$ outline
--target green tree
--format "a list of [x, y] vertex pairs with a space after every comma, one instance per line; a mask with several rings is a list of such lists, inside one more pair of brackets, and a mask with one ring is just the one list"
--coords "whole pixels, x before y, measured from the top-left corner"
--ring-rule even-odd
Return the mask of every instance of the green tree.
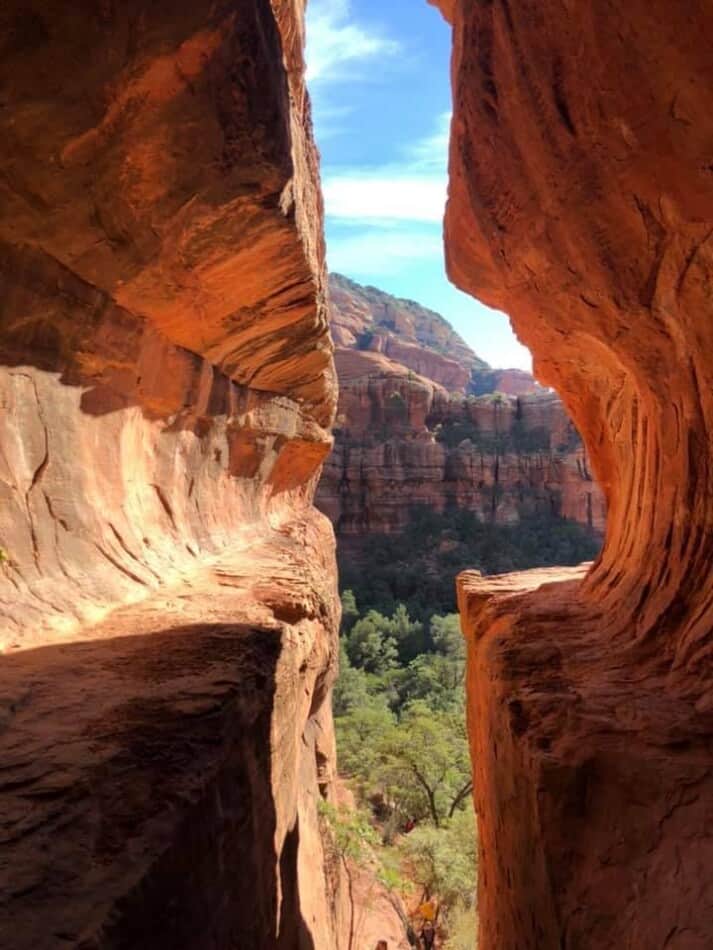
[[457, 612], [443, 616], [435, 614], [430, 621], [430, 628], [431, 638], [436, 649], [444, 655], [465, 663], [465, 643], [460, 626], [460, 618]]
[[396, 719], [381, 697], [370, 697], [367, 705], [352, 708], [346, 715], [340, 716], [335, 720], [340, 771], [347, 776], [357, 778], [362, 785], [368, 785], [377, 771], [377, 746], [382, 736], [394, 728]]
[[388, 687], [387, 699], [392, 709], [398, 713], [405, 707], [416, 700], [422, 700], [434, 711], [463, 710], [463, 687], [465, 668], [465, 642], [460, 631], [459, 617], [456, 613], [444, 616], [434, 615], [430, 622], [430, 637], [436, 652], [422, 652], [406, 666], [390, 672], [383, 685]]
[[439, 654], [421, 654], [409, 663], [408, 667], [393, 674], [397, 697], [396, 702], [390, 699], [391, 706], [398, 712], [415, 701], [422, 700], [432, 711], [444, 711], [452, 709], [463, 710], [463, 674], [464, 666], [462, 661]]
[[407, 608], [403, 603], [399, 603], [396, 607], [390, 620], [390, 632], [397, 645], [399, 659], [401, 663], [407, 662], [425, 651], [429, 645], [425, 637], [423, 623], [411, 619]]
[[346, 633], [351, 629], [354, 624], [359, 618], [359, 611], [354, 593], [351, 589], [343, 590], [341, 597], [342, 615], [342, 631]]
[[343, 716], [353, 709], [367, 705], [370, 700], [368, 676], [363, 670], [355, 668], [351, 665], [344, 640], [340, 640], [340, 672], [333, 691], [333, 712], [336, 717]]
[[436, 899], [439, 906], [439, 923], [448, 932], [462, 913], [470, 914], [471, 924], [471, 947], [475, 920], [475, 897], [477, 866], [477, 840], [473, 810], [469, 808], [456, 813], [439, 828], [429, 825], [419, 826], [401, 841], [400, 848], [408, 864], [410, 877], [420, 888], [424, 899]]
[[459, 711], [433, 711], [424, 701], [416, 701], [407, 708], [398, 724], [382, 733], [371, 755], [371, 761], [365, 765], [382, 786], [387, 799], [392, 801], [403, 814], [416, 819], [428, 818], [437, 827], [464, 805], [472, 789], [471, 769], [463, 717]]
[[365, 616], [356, 622], [347, 637], [347, 652], [350, 660], [353, 665], [368, 672], [378, 674], [383, 673], [396, 665], [398, 655], [396, 642], [391, 633], [391, 622], [376, 610], [370, 610]]

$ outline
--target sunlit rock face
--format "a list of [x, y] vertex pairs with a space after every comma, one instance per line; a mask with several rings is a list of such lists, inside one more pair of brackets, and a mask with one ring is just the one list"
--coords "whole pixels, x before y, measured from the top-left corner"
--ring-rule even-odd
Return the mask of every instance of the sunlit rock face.
[[3, 143], [0, 155], [0, 691], [3, 845], [0, 861], [0, 944], [5, 947], [334, 947], [341, 904], [325, 883], [316, 805], [320, 792], [329, 796], [334, 757], [329, 697], [335, 666], [338, 612], [332, 529], [311, 503], [320, 467], [330, 448], [336, 388], [325, 307], [321, 197], [302, 63], [302, 3], [30, 3], [9, 1], [0, 11]]
[[329, 278], [330, 306], [330, 320], [334, 342], [338, 348], [378, 354], [434, 382], [450, 391], [466, 391], [470, 385], [472, 374], [489, 368], [453, 329], [445, 318], [412, 300], [397, 298], [376, 288], [359, 284], [334, 272]]
[[417, 305], [330, 274], [330, 320], [336, 347], [336, 365], [340, 386], [334, 450], [326, 461], [317, 494], [317, 504], [331, 518], [339, 536], [360, 537], [401, 532], [413, 518], [415, 506], [424, 506], [439, 513], [456, 508], [475, 512], [484, 523], [516, 524], [525, 516], [565, 517], [602, 532], [606, 517], [604, 498], [591, 473], [586, 452], [557, 395], [536, 384], [531, 375], [519, 370], [492, 370], [458, 336], [443, 317]]
[[609, 514], [604, 552], [588, 574], [540, 587], [542, 577], [495, 584], [466, 577], [459, 586], [470, 650], [469, 682], [471, 729], [483, 852], [480, 880], [481, 944], [486, 950], [563, 947], [709, 947], [713, 936], [713, 784], [711, 675], [713, 479], [710, 436], [713, 417], [713, 321], [711, 315], [713, 184], [711, 173], [713, 62], [710, 55], [711, 15], [705, 5], [636, 0], [616, 8], [607, 3], [477, 2], [451, 0], [441, 6], [455, 28], [452, 74], [454, 100], [446, 245], [450, 276], [460, 287], [510, 314], [519, 336], [533, 350], [538, 379], [557, 388], [585, 440], [595, 475], [605, 491]]

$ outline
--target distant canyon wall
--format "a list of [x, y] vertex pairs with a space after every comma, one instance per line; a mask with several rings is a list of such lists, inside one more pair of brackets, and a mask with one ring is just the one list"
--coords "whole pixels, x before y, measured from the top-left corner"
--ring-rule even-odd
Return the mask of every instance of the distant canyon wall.
[[[511, 525], [528, 516], [567, 517], [602, 532], [607, 518], [603, 496], [592, 476], [585, 450], [558, 397], [539, 386], [525, 372], [492, 370], [459, 339], [444, 319], [410, 301], [401, 301], [333, 275], [330, 279], [333, 336], [337, 342], [336, 363], [340, 384], [334, 450], [327, 459], [317, 493], [317, 505], [330, 517], [340, 537], [400, 532], [409, 523], [414, 507], [421, 505], [439, 513], [454, 507], [476, 512], [483, 522]], [[517, 395], [495, 390], [511, 382]], [[485, 388], [488, 394], [466, 396], [466, 390]], [[458, 366], [459, 374], [446, 372], [443, 364]], [[448, 379], [457, 386], [451, 392], [443, 381]]]

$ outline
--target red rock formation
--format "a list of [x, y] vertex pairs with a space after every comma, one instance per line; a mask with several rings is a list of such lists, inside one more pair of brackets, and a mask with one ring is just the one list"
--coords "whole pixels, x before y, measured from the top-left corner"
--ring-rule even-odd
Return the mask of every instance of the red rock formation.
[[495, 390], [509, 395], [518, 396], [532, 395], [542, 391], [542, 387], [539, 386], [530, 373], [516, 369], [497, 370], [494, 385]]
[[399, 532], [409, 523], [414, 505], [423, 505], [441, 514], [452, 506], [476, 512], [482, 521], [504, 524], [517, 523], [523, 515], [542, 513], [569, 518], [602, 532], [607, 517], [602, 494], [591, 475], [585, 451], [556, 396], [511, 398], [474, 397], [454, 400], [423, 377], [409, 377], [372, 364], [363, 368], [369, 375], [353, 378], [342, 374], [342, 353], [336, 355], [341, 384], [335, 446], [324, 467], [317, 494], [317, 505], [331, 518], [339, 536]]
[[[590, 474], [586, 454], [557, 397], [538, 386], [525, 372], [488, 370], [454, 333], [450, 351], [467, 362], [457, 364], [463, 379], [474, 379], [479, 386], [498, 388], [500, 379], [533, 392], [521, 399], [503, 397], [451, 395], [442, 385], [441, 355], [430, 348], [448, 341], [448, 322], [427, 310], [427, 327], [439, 327], [438, 342], [433, 331], [416, 333], [410, 313], [422, 314], [416, 303], [408, 302], [409, 311], [392, 325], [405, 326], [415, 342], [402, 343], [395, 329], [387, 331], [388, 348], [364, 350], [357, 348], [368, 332], [370, 347], [379, 332], [366, 329], [377, 324], [381, 310], [399, 313], [400, 302], [379, 291], [331, 275], [331, 324], [337, 341], [336, 362], [340, 388], [334, 451], [326, 462], [316, 500], [342, 536], [400, 532], [408, 524], [414, 505], [424, 505], [439, 513], [453, 506], [477, 512], [484, 522], [517, 523], [522, 513], [546, 512], [573, 519], [601, 531], [606, 518], [603, 496]], [[406, 365], [391, 354], [421, 352]], [[424, 367], [423, 375], [413, 371], [416, 365]]]
[[474, 371], [469, 391], [476, 395], [482, 395], [488, 393], [499, 392], [507, 395], [518, 396], [544, 394], [548, 391], [537, 383], [531, 374], [518, 369], [488, 369]]
[[303, 20], [301, 2], [72, 4], [9, 2], [0, 10], [0, 80], [4, 134], [0, 158], [0, 630], [1, 803], [0, 944], [14, 950], [43, 947], [333, 947], [339, 924], [335, 894], [326, 894], [316, 810], [319, 784], [328, 795], [334, 760], [329, 693], [335, 666], [338, 608], [331, 528], [310, 504], [319, 467], [329, 449], [336, 388], [325, 313], [321, 203], [302, 59]]
[[713, 323], [710, 318], [712, 185], [711, 168], [711, 12], [705, 5], [636, 0], [616, 7], [604, 2], [559, 4], [529, 0], [474, 4], [453, 0], [440, 4], [454, 25], [454, 112], [446, 241], [449, 272], [458, 285], [510, 314], [519, 336], [533, 351], [538, 378], [557, 388], [584, 438], [610, 510], [603, 554], [585, 577], [541, 585], [541, 577], [491, 584], [467, 577], [460, 582], [460, 599], [469, 641], [470, 720], [482, 841], [480, 942], [484, 950], [633, 947], [708, 948], [713, 940], [713, 798], [711, 626], [713, 618], [711, 426], [713, 422]]
[[365, 287], [338, 274], [331, 274], [329, 279], [330, 301], [330, 315], [333, 337], [337, 346], [381, 353], [417, 373], [452, 391], [468, 389], [473, 370], [488, 369], [487, 365], [465, 343], [442, 316], [421, 306], [414, 301], [396, 298], [373, 287]]

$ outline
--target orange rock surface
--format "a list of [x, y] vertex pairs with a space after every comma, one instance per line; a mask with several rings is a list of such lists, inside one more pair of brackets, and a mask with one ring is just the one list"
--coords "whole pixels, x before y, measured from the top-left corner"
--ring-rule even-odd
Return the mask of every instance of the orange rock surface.
[[542, 391], [542, 387], [540, 387], [530, 374], [524, 371], [515, 369], [504, 369], [506, 370], [496, 371], [496, 378], [494, 384], [495, 390], [507, 394], [517, 396], [531, 395]]
[[321, 201], [302, 57], [302, 2], [192, 4], [9, 2], [0, 11], [3, 141], [0, 150], [0, 741], [0, 945], [9, 950], [75, 947], [333, 947], [341, 925], [339, 891], [327, 892], [316, 806], [319, 793], [329, 796], [334, 765], [329, 686], [335, 674], [338, 607], [332, 530], [311, 503], [320, 466], [330, 449], [336, 387], [326, 315]]
[[480, 944], [484, 950], [629, 947], [703, 950], [713, 943], [713, 667], [713, 601], [711, 428], [713, 423], [713, 324], [711, 317], [713, 179], [711, 175], [713, 62], [710, 53], [713, 19], [706, 5], [636, 0], [626, 4], [448, 0], [440, 5], [455, 29], [452, 74], [454, 101], [446, 240], [449, 273], [457, 285], [510, 314], [519, 337], [532, 349], [538, 379], [557, 388], [585, 440], [595, 475], [605, 491], [609, 514], [605, 550], [583, 577], [534, 585], [525, 578], [499, 583], [464, 577], [458, 587], [469, 643], [469, 704], [481, 839]]
[[329, 278], [330, 306], [330, 319], [334, 343], [341, 348], [358, 348], [363, 351], [380, 353], [415, 373], [424, 376], [450, 391], [467, 390], [473, 370], [488, 367], [467, 345], [442, 316], [411, 300], [396, 298], [373, 287], [365, 287], [338, 274], [331, 274]]

